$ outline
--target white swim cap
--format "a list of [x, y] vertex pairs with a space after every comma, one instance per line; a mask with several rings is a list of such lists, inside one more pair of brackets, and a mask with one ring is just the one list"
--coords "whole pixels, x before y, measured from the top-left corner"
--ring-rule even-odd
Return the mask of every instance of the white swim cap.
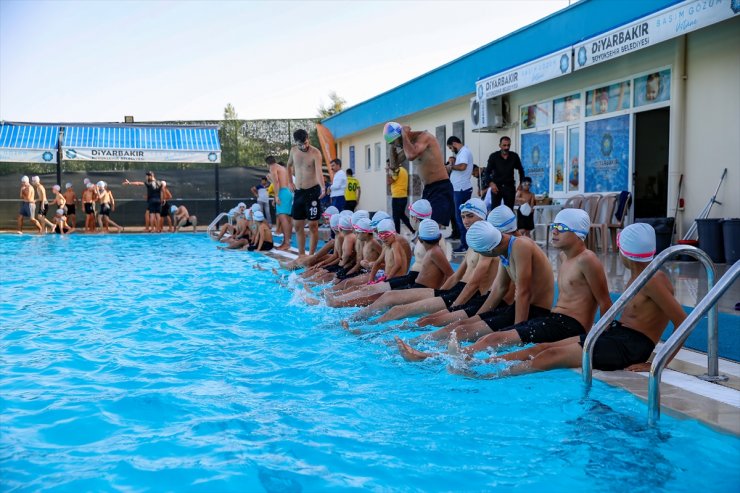
[[258, 211], [262, 212], [262, 208], [260, 204], [256, 203], [249, 208], [254, 212]]
[[373, 233], [373, 228], [371, 222], [369, 218], [361, 218], [355, 223], [353, 223], [354, 230], [360, 233]]
[[486, 219], [487, 210], [486, 206], [482, 199], [476, 198], [471, 198], [459, 207], [459, 212], [469, 212], [474, 214], [480, 218], [484, 220]]
[[237, 208], [242, 208], [246, 209], [246, 207], [247, 207], [245, 203], [241, 202], [237, 204], [236, 208], [239, 209]]
[[523, 216], [528, 216], [532, 213], [532, 208], [529, 203], [525, 203], [520, 206], [520, 211]]
[[387, 212], [380, 210], [382, 211], [377, 211], [372, 217], [371, 224], [373, 228], [376, 228], [380, 222], [384, 219], [387, 219], [391, 217]]
[[106, 184], [104, 181], [100, 181], [98, 182], [97, 183], [97, 187], [100, 188], [105, 188]]
[[65, 184], [65, 188], [67, 189], [72, 188], [72, 183], [68, 182]]
[[330, 221], [330, 228], [336, 231], [338, 230], [339, 224], [340, 215], [339, 214], [335, 214], [331, 216]]
[[65, 212], [64, 209], [60, 209], [62, 208], [58, 209], [57, 208], [56, 213], [58, 215], [64, 215]]
[[560, 211], [556, 216], [554, 220], [554, 224], [563, 224], [566, 226], [582, 240], [585, 238], [589, 231], [591, 223], [588, 213], [580, 209], [568, 208]]
[[339, 210], [334, 206], [330, 206], [326, 208], [326, 210], [321, 215], [325, 218], [329, 218], [333, 215], [339, 213]]
[[432, 213], [432, 209], [431, 205], [429, 201], [425, 199], [419, 199], [412, 204], [409, 208], [410, 215], [417, 218], [422, 219], [426, 218], [431, 217]]
[[466, 240], [469, 246], [476, 252], [483, 252], [487, 253], [491, 251], [499, 245], [503, 236], [500, 231], [486, 221], [478, 221], [471, 226], [467, 231], [466, 236]]
[[512, 210], [507, 206], [502, 204], [491, 211], [487, 218], [487, 221], [500, 231], [503, 233], [510, 233], [517, 230], [517, 223], [516, 216]]
[[351, 216], [345, 215], [340, 215], [339, 224], [339, 229], [345, 231], [352, 231], [353, 229], [352, 223], [353, 224]]
[[383, 130], [383, 136], [386, 143], [390, 144], [401, 136], [402, 129], [400, 124], [391, 121], [385, 124]]
[[163, 180], [160, 181], [161, 186], [165, 186], [165, 187], [167, 186], [167, 182]]
[[389, 218], [387, 218], [380, 221], [377, 227], [378, 234], [379, 233], [395, 232], [395, 228], [393, 220]]
[[33, 176], [31, 179], [32, 183], [39, 183], [40, 181], [40, 180], [39, 176]]
[[61, 189], [60, 185], [56, 184], [54, 185], [53, 185], [52, 189], [53, 191], [57, 191], [61, 190]]
[[259, 211], [252, 211], [252, 215], [254, 220], [258, 222], [263, 221], [265, 218], [263, 212]]
[[648, 262], [652, 261], [656, 252], [656, 237], [654, 228], [650, 225], [642, 223], [636, 223], [628, 226], [617, 235], [617, 243], [620, 253], [628, 259], [638, 262]]
[[352, 211], [348, 210], [344, 209], [346, 210], [342, 210], [339, 214], [341, 216], [346, 216], [351, 217], [353, 213]]
[[27, 176], [23, 176], [21, 179], [21, 183], [29, 183], [29, 177]]
[[88, 189], [91, 189], [95, 187], [96, 186], [92, 183], [88, 182], [86, 185], [87, 190]]
[[365, 210], [358, 210], [353, 213], [351, 217], [352, 221], [352, 224], [356, 224], [359, 219], [365, 218], [369, 218], [369, 212]]
[[172, 205], [170, 208], [170, 213], [175, 213], [177, 211], [177, 207], [176, 205]]
[[425, 219], [421, 221], [418, 230], [418, 235], [419, 239], [423, 240], [428, 241], [438, 240], [441, 236], [439, 226], [434, 220], [430, 219]]
[[83, 179], [83, 183], [86, 185], [89, 185], [87, 184], [91, 183], [90, 179], [86, 177], [86, 178]]

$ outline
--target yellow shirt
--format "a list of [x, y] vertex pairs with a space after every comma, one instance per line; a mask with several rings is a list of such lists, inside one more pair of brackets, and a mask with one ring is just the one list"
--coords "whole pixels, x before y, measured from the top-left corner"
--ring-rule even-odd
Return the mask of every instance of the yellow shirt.
[[406, 198], [408, 195], [408, 173], [404, 167], [400, 167], [398, 171], [393, 175], [394, 180], [390, 187], [391, 189], [391, 198]]
[[267, 189], [268, 195], [269, 196], [274, 197], [274, 187], [272, 183], [271, 183]]
[[352, 177], [347, 177], [347, 185], [345, 190], [344, 197], [346, 201], [357, 201], [357, 191], [359, 187], [359, 182], [356, 178]]

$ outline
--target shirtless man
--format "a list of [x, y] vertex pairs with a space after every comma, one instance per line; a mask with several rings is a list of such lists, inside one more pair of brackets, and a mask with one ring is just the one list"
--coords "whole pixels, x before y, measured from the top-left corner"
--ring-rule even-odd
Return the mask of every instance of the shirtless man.
[[[397, 320], [415, 315], [443, 310], [456, 304], [464, 304], [478, 292], [486, 293], [489, 289], [495, 275], [497, 260], [485, 260], [480, 264], [481, 256], [473, 250], [469, 249], [460, 267], [440, 288], [435, 290], [425, 289], [414, 289], [398, 292], [386, 293], [368, 307], [353, 314], [350, 320], [362, 320], [372, 316], [376, 313], [389, 307], [393, 307], [373, 323], [381, 323], [393, 320]], [[484, 220], [486, 215], [485, 204], [479, 199], [472, 199], [465, 203], [471, 206], [462, 213], [463, 220], [467, 229], [476, 222]], [[413, 216], [417, 208], [417, 200], [410, 209]]]
[[305, 255], [305, 221], [309, 220], [309, 227], [310, 243], [309, 254], [314, 255], [318, 241], [318, 220], [321, 213], [319, 201], [325, 194], [325, 189], [322, 171], [322, 156], [318, 149], [310, 145], [308, 134], [305, 130], [299, 129], [294, 132], [293, 136], [295, 143], [291, 149], [287, 165], [289, 173], [295, 175], [295, 186], [291, 181], [288, 186], [295, 192], [291, 214], [294, 221], [297, 240], [297, 247], [299, 256]]
[[448, 226], [452, 217], [453, 199], [453, 188], [447, 173], [439, 144], [435, 136], [425, 131], [412, 131], [409, 126], [400, 126], [400, 133], [394, 130], [399, 127], [397, 123], [389, 122], [383, 132], [386, 142], [390, 144], [389, 163], [390, 170], [395, 172], [405, 160], [413, 161], [423, 184], [422, 197], [431, 203], [433, 213], [432, 218], [441, 226]]
[[164, 227], [165, 219], [168, 224], [168, 232], [174, 232], [174, 227], [171, 216], [169, 202], [173, 197], [171, 192], [169, 189], [165, 180], [161, 180], [161, 203], [159, 216], [157, 219], [158, 222], [157, 227], [157, 232], [162, 232]]
[[65, 188], [64, 197], [66, 202], [67, 212], [67, 221], [72, 227], [76, 227], [76, 206], [78, 199], [72, 187], [72, 183], [66, 183]]
[[[646, 363], [670, 320], [676, 328], [685, 320], [686, 314], [674, 296], [674, 289], [665, 273], [658, 271], [624, 308], [620, 320], [612, 322], [610, 326], [596, 341], [592, 355], [594, 369], [609, 371], [625, 369], [633, 371], [648, 371], [650, 367]], [[587, 335], [569, 337], [558, 342], [537, 344], [527, 349], [490, 358], [485, 361], [518, 361], [518, 363], [507, 368], [500, 374], [487, 376], [503, 377], [561, 368], [580, 368], [582, 364], [583, 345]], [[655, 253], [655, 233], [652, 227], [646, 224], [635, 223], [622, 230], [618, 241], [618, 245], [623, 264], [631, 271], [628, 286], [647, 268]]]
[[288, 170], [277, 162], [274, 156], [268, 156], [264, 159], [269, 168], [270, 180], [273, 186], [276, 211], [276, 229], [275, 234], [283, 234], [283, 243], [275, 249], [279, 250], [288, 250], [290, 247], [290, 241], [292, 233], [292, 222], [291, 215], [293, 203], [292, 181]]
[[[529, 318], [518, 298], [515, 304], [515, 320], [525, 320], [505, 330], [500, 330], [484, 336], [470, 346], [463, 349], [465, 354], [472, 354], [490, 347], [528, 343], [554, 342], [584, 334], [593, 323], [597, 308], [604, 314], [611, 306], [605, 271], [597, 256], [585, 247], [584, 239], [590, 228], [589, 216], [585, 211], [578, 209], [563, 209], [555, 218], [552, 244], [561, 251], [561, 264], [558, 277], [559, 296], [556, 305], [548, 315], [535, 318]], [[495, 233], [501, 234], [489, 224], [480, 223], [471, 229], [476, 231], [471, 238], [476, 249], [492, 251], [502, 243]], [[417, 361], [427, 358], [431, 354], [419, 352], [397, 338], [396, 342], [404, 358], [410, 361]], [[537, 279], [530, 277], [529, 305], [546, 304], [537, 293]], [[541, 273], [542, 269], [530, 268], [530, 276]], [[493, 302], [499, 296], [496, 290], [492, 290]], [[522, 274], [512, 269], [514, 280]], [[526, 239], [517, 240], [526, 244]], [[551, 270], [548, 262], [547, 270]]]
[[[377, 229], [383, 248], [379, 257], [373, 264], [370, 273], [370, 283], [347, 295], [327, 299], [327, 305], [334, 307], [359, 306], [368, 305], [380, 297], [383, 292], [390, 290], [389, 282], [383, 282], [387, 279], [390, 281], [407, 273], [409, 266], [411, 254], [411, 248], [407, 239], [395, 233], [395, 225], [391, 219], [384, 219], [379, 224]], [[375, 279], [376, 275], [382, 267], [385, 271], [379, 279]]]
[[170, 208], [171, 213], [174, 215], [175, 231], [176, 233], [182, 228], [189, 226], [192, 226], [194, 232], [196, 232], [197, 222], [197, 217], [194, 215], [190, 215], [188, 209], [183, 205], [179, 206], [172, 205]]
[[31, 179], [31, 183], [35, 191], [37, 220], [42, 226], [42, 233], [46, 233], [46, 226], [53, 228], [54, 224], [49, 221], [46, 217], [49, 207], [46, 190], [40, 180], [39, 176], [33, 176]]
[[107, 189], [107, 184], [103, 181], [99, 181], [97, 184], [97, 190], [98, 200], [100, 204], [100, 215], [102, 219], [103, 227], [103, 232], [109, 232], [109, 226], [114, 225], [117, 229], [119, 234], [123, 229], [120, 225], [116, 224], [110, 217], [111, 213], [115, 211], [115, 201], [112, 192]]
[[35, 217], [35, 189], [30, 185], [28, 176], [23, 176], [21, 180], [20, 197], [21, 203], [19, 213], [17, 220], [17, 232], [22, 235], [24, 218], [28, 218], [38, 229], [39, 233], [43, 233], [43, 228], [39, 222]]
[[96, 223], [94, 206], [97, 196], [95, 185], [88, 182], [81, 198], [85, 215], [85, 232], [95, 232], [96, 228]]
[[132, 182], [127, 179], [123, 182], [124, 187], [130, 185], [137, 186], [145, 186], [147, 191], [146, 193], [147, 199], [147, 208], [145, 212], [145, 232], [154, 232], [158, 229], [162, 203], [161, 188], [161, 182], [156, 179], [153, 171], [146, 171], [146, 182], [137, 181]]

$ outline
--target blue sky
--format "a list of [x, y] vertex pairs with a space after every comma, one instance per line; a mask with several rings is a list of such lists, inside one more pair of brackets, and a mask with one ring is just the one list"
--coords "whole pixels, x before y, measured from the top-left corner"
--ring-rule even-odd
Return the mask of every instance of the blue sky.
[[233, 103], [241, 119], [314, 117], [318, 106], [329, 102], [328, 93], [333, 90], [353, 106], [569, 5], [568, 0], [466, 1], [417, 0], [399, 1], [165, 1], [109, 0], [68, 1], [0, 0], [0, 119], [14, 121], [122, 121], [124, 115], [134, 115], [137, 121], [188, 119], [221, 119], [225, 104]]

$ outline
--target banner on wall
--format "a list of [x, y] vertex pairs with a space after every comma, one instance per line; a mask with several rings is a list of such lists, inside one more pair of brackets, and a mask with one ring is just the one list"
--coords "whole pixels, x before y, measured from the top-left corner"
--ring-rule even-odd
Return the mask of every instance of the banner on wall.
[[14, 162], [37, 163], [57, 163], [57, 153], [49, 150], [34, 150], [16, 149], [0, 148], [0, 162]]
[[525, 174], [532, 179], [531, 191], [536, 194], [549, 193], [550, 179], [550, 131], [529, 133], [521, 135], [521, 159]]
[[613, 192], [628, 190], [629, 176], [629, 139], [630, 115], [621, 116], [588, 122], [585, 126], [585, 192]]
[[670, 100], [671, 80], [671, 72], [669, 68], [661, 71], [651, 73], [641, 77], [636, 78], [634, 84], [634, 106], [637, 107], [649, 104], [654, 104]]
[[[688, 0], [666, 9], [585, 41], [574, 46], [575, 57], [574, 71], [616, 58], [711, 25], [737, 15], [740, 10], [740, 3], [736, 0]], [[619, 9], [619, 4], [615, 2], [614, 7]]]
[[100, 161], [139, 161], [143, 162], [208, 163], [216, 164], [221, 162], [221, 151], [164, 150], [138, 149], [81, 148], [63, 147], [63, 158], [69, 160]]

